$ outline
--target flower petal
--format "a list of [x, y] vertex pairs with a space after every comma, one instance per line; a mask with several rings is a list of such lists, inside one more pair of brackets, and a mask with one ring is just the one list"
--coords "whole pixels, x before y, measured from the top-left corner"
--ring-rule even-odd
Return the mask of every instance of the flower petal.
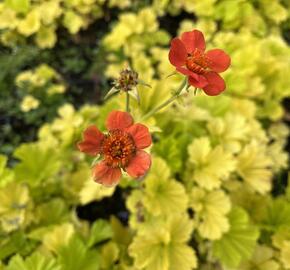
[[138, 178], [146, 174], [146, 173], [149, 169], [151, 165], [151, 155], [146, 152], [142, 150], [138, 150], [140, 151], [137, 151], [136, 156], [131, 160], [129, 164], [125, 169], [126, 171], [131, 177]]
[[145, 125], [138, 123], [131, 126], [127, 129], [125, 130], [129, 133], [130, 133], [134, 140], [135, 144], [138, 149], [142, 149], [147, 147], [151, 145], [152, 141], [151, 134], [150, 136], [149, 130]]
[[207, 79], [202, 75], [200, 75], [191, 71], [188, 69], [181, 67], [177, 67], [176, 70], [183, 74], [188, 76], [189, 78], [189, 83], [193, 86], [198, 88], [202, 88], [208, 84]]
[[206, 78], [202, 75], [197, 75], [197, 77], [195, 78], [191, 76], [188, 77], [188, 80], [189, 84], [196, 88], [203, 88], [208, 85], [208, 82]]
[[171, 40], [171, 45], [169, 53], [169, 60], [172, 65], [176, 66], [180, 66], [184, 65], [186, 60], [187, 54], [187, 52], [184, 46], [184, 45], [179, 38], [175, 38]]
[[214, 72], [221, 72], [225, 71], [229, 67], [231, 63], [231, 59], [223, 50], [219, 49], [212, 49], [214, 50], [209, 50], [206, 54], [210, 61], [209, 66]]
[[198, 88], [202, 88], [206, 86], [208, 83], [206, 78], [202, 75], [200, 75], [191, 71], [190, 70], [183, 67], [176, 67], [176, 70], [185, 75], [188, 76], [188, 80], [191, 85]]
[[187, 76], [189, 76], [195, 78], [197, 81], [198, 77], [198, 74], [195, 73], [186, 68], [182, 67], [176, 67], [176, 70], [181, 73]]
[[107, 116], [106, 126], [108, 130], [120, 129], [124, 129], [127, 128], [133, 124], [133, 119], [131, 115], [129, 113], [120, 111], [113, 111]]
[[104, 137], [103, 133], [99, 131], [99, 129], [95, 126], [89, 126], [84, 132], [84, 140], [78, 143], [77, 145], [80, 151], [90, 155], [97, 155], [100, 151], [100, 149], [101, 143]]
[[204, 37], [202, 32], [197, 30], [195, 30], [188, 32], [184, 32], [181, 37], [181, 41], [182, 41], [187, 51], [187, 53], [191, 53], [197, 48], [203, 51], [205, 50], [206, 46]]
[[117, 167], [118, 168], [112, 168], [106, 165], [107, 164], [103, 161], [98, 164], [94, 166], [93, 171], [93, 175], [94, 181], [105, 186], [109, 186], [108, 187], [116, 185], [119, 181], [121, 177], [121, 169]]
[[208, 81], [208, 85], [202, 88], [207, 95], [214, 96], [220, 94], [221, 92], [225, 90], [226, 87], [225, 82], [221, 76], [217, 73], [213, 72], [208, 72], [205, 76]]

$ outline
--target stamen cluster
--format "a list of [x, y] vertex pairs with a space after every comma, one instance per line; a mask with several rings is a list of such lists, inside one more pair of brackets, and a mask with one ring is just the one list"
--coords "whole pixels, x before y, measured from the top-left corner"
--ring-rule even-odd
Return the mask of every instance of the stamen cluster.
[[209, 72], [210, 60], [205, 54], [205, 53], [197, 48], [192, 52], [193, 53], [188, 54], [186, 61], [186, 67], [193, 72], [199, 74], [205, 74], [208, 70]]
[[103, 154], [105, 162], [110, 166], [116, 168], [114, 167], [118, 167], [125, 168], [134, 155], [136, 151], [136, 147], [132, 137], [130, 134], [125, 132], [121, 130], [111, 130], [105, 137], [102, 143], [101, 150], [101, 154]]

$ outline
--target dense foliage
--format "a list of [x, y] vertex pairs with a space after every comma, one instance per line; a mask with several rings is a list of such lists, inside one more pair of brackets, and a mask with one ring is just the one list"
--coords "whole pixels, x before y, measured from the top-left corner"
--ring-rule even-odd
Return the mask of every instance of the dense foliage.
[[[283, 270], [290, 269], [290, 181], [287, 177], [289, 143], [287, 139], [289, 131], [290, 63], [289, 31], [290, 27], [290, 5], [288, 0], [203, 0], [168, 1], [100, 0], [6, 0], [0, 3], [0, 129], [0, 262], [0, 270], [87, 270], [106, 269], [187, 270], [192, 269]], [[202, 30], [207, 38], [208, 48], [222, 48], [231, 56], [232, 66], [223, 75], [228, 89], [219, 96], [209, 97], [200, 91], [195, 95], [192, 89], [171, 106], [144, 121], [153, 135], [153, 145], [150, 150], [153, 157], [151, 170], [140, 183], [124, 176], [117, 187], [104, 187], [92, 181], [90, 166], [92, 159], [77, 150], [76, 144], [81, 138], [82, 131], [90, 124], [95, 124], [103, 130], [106, 117], [111, 110], [125, 110], [125, 94], [115, 94], [103, 103], [101, 99], [111, 87], [110, 83], [124, 67], [130, 66], [150, 88], [145, 85], [137, 85], [141, 103], [131, 100], [131, 111], [138, 123], [144, 115], [167, 99], [183, 80], [181, 75], [169, 76], [175, 70], [168, 60], [169, 43], [171, 38], [194, 28]]]

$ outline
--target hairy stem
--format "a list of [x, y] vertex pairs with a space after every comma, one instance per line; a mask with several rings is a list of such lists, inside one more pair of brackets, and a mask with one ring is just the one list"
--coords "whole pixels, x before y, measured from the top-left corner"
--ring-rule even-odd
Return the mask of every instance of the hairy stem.
[[182, 90], [183, 90], [187, 83], [187, 79], [185, 78], [178, 89], [174, 94], [174, 95], [158, 106], [154, 108], [146, 114], [143, 116], [141, 120], [144, 120], [150, 117], [174, 101], [180, 94]]
[[126, 92], [126, 112], [130, 112], [130, 96], [128, 92]]

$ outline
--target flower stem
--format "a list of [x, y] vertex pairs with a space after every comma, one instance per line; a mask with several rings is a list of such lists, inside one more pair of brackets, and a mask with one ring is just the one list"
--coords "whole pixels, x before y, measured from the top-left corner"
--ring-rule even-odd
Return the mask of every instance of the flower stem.
[[130, 112], [130, 96], [127, 90], [126, 95], [126, 112]]
[[146, 114], [143, 116], [141, 120], [144, 120], [150, 117], [160, 110], [167, 106], [168, 105], [176, 99], [180, 94], [183, 89], [187, 83], [187, 79], [185, 78], [182, 83], [178, 89], [174, 94], [174, 95], [158, 106], [154, 108]]

